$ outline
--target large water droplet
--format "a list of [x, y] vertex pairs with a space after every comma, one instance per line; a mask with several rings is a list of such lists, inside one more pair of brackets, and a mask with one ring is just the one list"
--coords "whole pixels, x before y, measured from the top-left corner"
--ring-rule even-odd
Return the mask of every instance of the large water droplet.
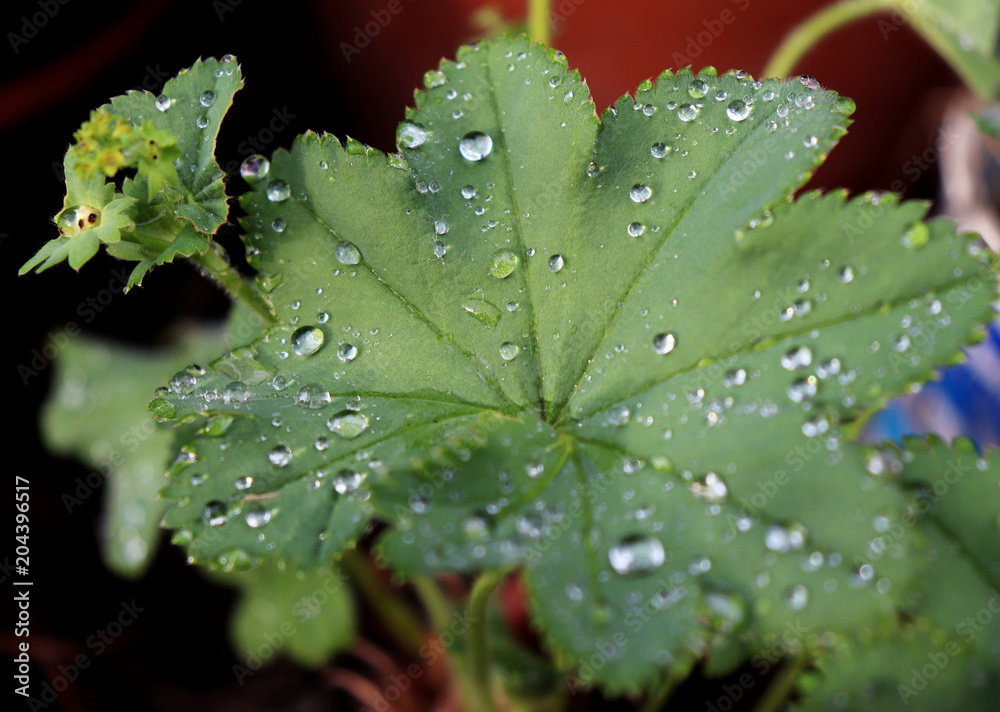
[[239, 381], [235, 381], [228, 384], [222, 391], [222, 395], [224, 403], [242, 403], [247, 401], [251, 395], [248, 387], [243, 383]]
[[493, 146], [493, 140], [489, 135], [481, 132], [471, 132], [463, 137], [459, 142], [459, 150], [461, 154], [466, 160], [475, 162], [480, 161], [490, 154]]
[[349, 242], [341, 241], [335, 246], [335, 257], [341, 263], [347, 265], [355, 265], [359, 263], [361, 259], [361, 254], [356, 246]]
[[618, 574], [625, 575], [643, 574], [659, 568], [666, 560], [665, 550], [660, 540], [649, 536], [634, 535], [624, 539], [610, 548], [608, 555], [611, 566]]
[[798, 346], [786, 352], [781, 358], [781, 364], [786, 370], [793, 371], [808, 367], [812, 362], [813, 356], [811, 350], [805, 346]]
[[788, 592], [786, 596], [786, 602], [792, 610], [803, 610], [808, 603], [809, 596], [808, 589], [803, 585], [799, 584], [792, 587]]
[[745, 120], [749, 115], [750, 111], [750, 107], [742, 101], [737, 99], [730, 103], [727, 108], [727, 115], [731, 120], [739, 122]]
[[283, 445], [278, 445], [271, 450], [268, 454], [268, 458], [271, 463], [279, 467], [284, 467], [289, 464], [293, 456], [291, 449], [287, 446]]
[[564, 263], [564, 259], [560, 254], [556, 254], [549, 257], [548, 264], [550, 271], [554, 272], [558, 272], [563, 269]]
[[631, 189], [629, 195], [632, 200], [637, 203], [641, 203], [645, 202], [650, 198], [652, 193], [651, 189], [648, 185], [640, 184], [636, 184]]
[[695, 119], [698, 115], [698, 108], [691, 104], [682, 104], [677, 110], [677, 115], [679, 119], [685, 122], [689, 122]]
[[240, 173], [244, 180], [253, 186], [268, 175], [270, 167], [270, 163], [267, 158], [258, 154], [250, 156], [243, 161], [240, 167]]
[[270, 510], [260, 504], [251, 504], [245, 511], [245, 520], [248, 526], [252, 528], [260, 528], [264, 526], [270, 521], [272, 514]]
[[178, 394], [185, 395], [191, 392], [197, 384], [197, 380], [193, 373], [186, 371], [180, 371], [170, 380], [170, 386], [171, 390]]
[[724, 501], [728, 493], [728, 488], [719, 476], [713, 472], [708, 472], [705, 476], [702, 482], [693, 482], [689, 484], [689, 489], [694, 496], [705, 501], [712, 503], [718, 503]]
[[289, 185], [285, 182], [280, 180], [276, 180], [269, 183], [266, 189], [266, 194], [269, 201], [276, 202], [282, 202], [286, 200], [290, 197], [291, 189]]
[[369, 424], [368, 418], [363, 414], [351, 411], [342, 411], [329, 419], [326, 426], [334, 433], [345, 439], [354, 439], [363, 433], [367, 428]]
[[668, 148], [663, 142], [659, 142], [652, 145], [650, 150], [651, 154], [654, 158], [664, 158], [669, 152]]
[[787, 387], [786, 393], [790, 400], [794, 402], [799, 403], [811, 398], [817, 393], [817, 380], [815, 376], [810, 376], [806, 378], [801, 378], [794, 381]]
[[633, 222], [628, 225], [627, 230], [628, 234], [633, 237], [640, 237], [645, 231], [645, 227], [642, 223], [638, 222]]
[[295, 399], [296, 404], [307, 409], [319, 409], [331, 403], [332, 397], [329, 391], [317, 384], [308, 384], [301, 387], [296, 394]]
[[225, 505], [219, 501], [211, 501], [204, 506], [202, 513], [202, 518], [204, 522], [210, 526], [215, 527], [224, 524], [228, 521], [228, 517]]
[[660, 333], [655, 336], [652, 343], [654, 351], [658, 354], [664, 355], [670, 353], [674, 348], [676, 344], [676, 337], [671, 333]]
[[209, 90], [201, 94], [199, 101], [202, 106], [206, 108], [211, 107], [214, 103], [216, 99], [216, 96], [214, 92]]
[[518, 354], [520, 349], [517, 345], [510, 342], [504, 342], [499, 348], [500, 357], [507, 361], [512, 361]]
[[424, 143], [427, 137], [427, 132], [423, 127], [416, 123], [407, 121], [400, 124], [397, 130], [397, 135], [396, 139], [397, 145], [402, 148], [414, 148], [418, 147]]
[[320, 328], [313, 326], [306, 326], [298, 329], [292, 335], [292, 345], [294, 352], [300, 356], [304, 356], [314, 354], [322, 347], [325, 337], [323, 332]]
[[336, 475], [333, 481], [333, 486], [335, 491], [340, 494], [350, 494], [356, 491], [360, 485], [362, 478], [358, 472], [350, 469], [341, 469]]
[[358, 356], [358, 349], [354, 345], [345, 343], [338, 348], [337, 355], [340, 360], [344, 362], [352, 362]]
[[492, 262], [489, 269], [491, 275], [499, 279], [507, 278], [515, 269], [519, 261], [519, 259], [516, 254], [509, 250], [501, 250], [494, 254], [492, 258]]
[[156, 108], [161, 112], [165, 112], [171, 107], [172, 101], [167, 95], [161, 95], [156, 98], [155, 103]]
[[619, 404], [610, 408], [607, 414], [607, 420], [608, 424], [617, 427], [625, 425], [629, 422], [631, 413], [629, 408], [623, 404]]

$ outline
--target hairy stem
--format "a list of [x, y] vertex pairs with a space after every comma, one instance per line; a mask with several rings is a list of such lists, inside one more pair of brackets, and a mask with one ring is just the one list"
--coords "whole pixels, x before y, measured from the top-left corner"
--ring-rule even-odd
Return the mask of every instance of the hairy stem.
[[487, 605], [490, 595], [504, 579], [504, 573], [497, 571], [485, 571], [476, 581], [470, 594], [467, 613], [469, 622], [468, 639], [469, 675], [474, 688], [474, 692], [478, 697], [478, 711], [483, 712], [499, 712], [492, 694], [491, 661], [488, 632]]
[[799, 60], [823, 38], [834, 31], [858, 19], [894, 8], [898, 4], [898, 0], [844, 0], [824, 8], [807, 19], [788, 34], [768, 61], [763, 72], [763, 77], [775, 77], [782, 78], [790, 74]]
[[787, 661], [785, 665], [778, 673], [754, 708], [752, 712], [776, 712], [782, 707], [793, 690], [798, 676], [808, 663], [807, 659], [803, 656]]
[[532, 40], [549, 46], [551, 40], [550, 21], [550, 0], [529, 0], [528, 15], [528, 33]]
[[232, 297], [241, 301], [262, 317], [266, 324], [272, 325], [277, 322], [260, 293], [234, 270], [225, 257], [212, 248], [203, 255], [194, 255], [190, 258], [205, 270], [207, 274], [217, 281]]
[[344, 553], [339, 564], [349, 576], [373, 611], [377, 612], [384, 623], [385, 630], [392, 634], [411, 658], [418, 659], [420, 650], [424, 643], [425, 626], [419, 615], [405, 600], [389, 591], [374, 571], [368, 559], [355, 548]]

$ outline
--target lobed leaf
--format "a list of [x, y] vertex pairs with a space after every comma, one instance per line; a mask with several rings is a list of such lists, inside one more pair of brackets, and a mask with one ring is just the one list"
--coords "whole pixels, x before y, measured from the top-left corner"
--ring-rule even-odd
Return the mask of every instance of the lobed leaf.
[[[378, 552], [401, 574], [523, 567], [536, 622], [565, 665], [581, 664], [579, 679], [616, 691], [636, 691], [705, 657], [719, 675], [791, 625], [815, 632], [797, 641], [803, 651], [823, 648], [822, 633], [871, 628], [910, 601], [923, 569], [913, 531], [886, 543], [878, 527], [904, 513], [910, 499], [888, 460], [852, 441], [859, 422], [888, 398], [914, 387], [978, 336], [995, 294], [991, 260], [974, 239], [943, 220], [923, 221], [927, 206], [880, 194], [791, 196], [844, 133], [853, 104], [809, 80], [756, 82], [743, 72], [665, 73], [597, 118], [585, 84], [560, 55], [515, 37], [465, 48], [430, 74], [397, 135], [402, 154], [389, 157], [355, 142], [308, 134], [273, 156], [244, 200], [248, 251], [279, 323], [262, 338], [202, 369], [180, 373], [152, 404], [159, 417], [200, 425], [163, 494], [176, 503], [164, 519], [194, 558], [232, 569], [271, 556], [305, 567], [326, 564], [354, 542], [373, 515], [391, 525], [378, 539]], [[877, 553], [880, 562], [866, 568], [855, 559]]]

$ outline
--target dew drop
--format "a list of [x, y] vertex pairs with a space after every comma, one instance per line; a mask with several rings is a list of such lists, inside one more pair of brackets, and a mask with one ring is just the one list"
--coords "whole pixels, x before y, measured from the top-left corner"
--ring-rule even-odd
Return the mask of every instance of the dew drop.
[[807, 588], [803, 585], [799, 584], [792, 587], [788, 592], [786, 596], [786, 604], [793, 610], [803, 610], [807, 605], [809, 596]]
[[608, 410], [607, 419], [608, 424], [617, 427], [622, 426], [628, 423], [630, 418], [630, 410], [625, 404], [619, 404]]
[[663, 142], [659, 142], [652, 145], [650, 150], [651, 154], [654, 158], [664, 158], [669, 152], [668, 148]]
[[309, 409], [318, 409], [327, 405], [332, 402], [332, 397], [330, 392], [318, 384], [308, 384], [301, 387], [296, 394], [295, 399], [296, 405]]
[[747, 104], [742, 101], [737, 99], [730, 103], [727, 107], [727, 115], [731, 120], [739, 122], [744, 120], [749, 116], [750, 108]]
[[838, 277], [839, 281], [846, 284], [851, 282], [854, 280], [855, 274], [854, 269], [850, 266], [845, 266], [840, 269], [838, 273]]
[[627, 231], [630, 236], [635, 237], [639, 237], [643, 234], [645, 230], [645, 226], [641, 223], [637, 222], [633, 222], [628, 225]]
[[698, 115], [698, 108], [691, 104], [685, 104], [681, 105], [677, 110], [677, 115], [680, 120], [685, 122], [689, 122], [695, 119]]
[[675, 348], [676, 342], [675, 336], [671, 333], [660, 333], [655, 336], [652, 343], [654, 351], [658, 354], [664, 355], [669, 353]]
[[359, 263], [361, 259], [361, 254], [356, 246], [349, 242], [341, 241], [335, 246], [335, 257], [341, 263], [347, 265], [355, 265]]
[[509, 276], [517, 266], [519, 259], [516, 254], [509, 250], [501, 250], [493, 255], [491, 265], [489, 269], [490, 274], [499, 279], [503, 279]]
[[636, 184], [631, 189], [629, 195], [632, 201], [639, 203], [646, 202], [651, 196], [652, 192], [649, 186], [641, 184]]
[[248, 387], [243, 382], [235, 381], [230, 383], [223, 389], [222, 394], [223, 401], [230, 404], [235, 403], [242, 403], [247, 401], [251, 395]]
[[343, 411], [330, 418], [327, 422], [327, 427], [334, 433], [345, 439], [352, 439], [356, 438], [367, 429], [369, 422], [368, 418], [363, 414], [352, 411]]
[[346, 343], [341, 345], [340, 345], [337, 351], [337, 355], [340, 360], [348, 363], [354, 361], [358, 354], [358, 350], [357, 347], [351, 344]]
[[199, 98], [199, 102], [202, 106], [206, 108], [211, 107], [214, 103], [216, 99], [216, 94], [212, 91], [204, 91]]
[[459, 150], [462, 157], [469, 161], [476, 162], [481, 161], [490, 154], [493, 146], [493, 140], [489, 135], [481, 132], [471, 132], [459, 140]]
[[334, 490], [339, 494], [350, 494], [358, 490], [362, 480], [361, 475], [356, 471], [349, 469], [341, 469], [335, 476], [333, 483]]
[[660, 540], [652, 537], [635, 535], [625, 538], [610, 548], [608, 556], [611, 565], [615, 572], [621, 575], [631, 575], [647, 573], [661, 567], [666, 559], [665, 550]]
[[234, 483], [234, 487], [238, 490], [245, 490], [251, 487], [253, 483], [253, 477], [248, 475], [240, 477], [236, 479]]
[[520, 349], [517, 345], [510, 342], [505, 342], [499, 346], [499, 352], [502, 359], [509, 361], [513, 360], [518, 354]]
[[562, 270], [564, 266], [564, 259], [560, 254], [555, 254], [550, 257], [548, 261], [548, 266], [551, 272], [558, 272]]
[[155, 103], [156, 108], [161, 112], [167, 111], [170, 107], [172, 103], [171, 98], [165, 95], [161, 95], [156, 98]]
[[294, 352], [300, 356], [306, 356], [316, 353], [322, 346], [325, 338], [324, 333], [320, 328], [313, 326], [308, 326], [297, 329], [292, 335], [292, 347]]
[[248, 526], [252, 528], [260, 528], [266, 525], [270, 520], [272, 515], [270, 510], [260, 504], [252, 505], [245, 510], [245, 520]]
[[417, 123], [411, 122], [404, 122], [399, 125], [396, 138], [397, 146], [404, 148], [416, 148], [422, 145], [425, 141], [427, 137], [427, 133], [425, 129]]
[[271, 450], [268, 454], [268, 458], [271, 463], [279, 467], [284, 467], [288, 465], [292, 458], [293, 454], [289, 447], [282, 445], [278, 445]]
[[228, 517], [225, 505], [219, 501], [211, 501], [205, 505], [202, 511], [202, 520], [210, 526], [214, 527], [223, 525], [228, 521]]
[[285, 182], [280, 180], [276, 180], [269, 183], [266, 189], [266, 194], [269, 201], [274, 202], [282, 202], [288, 199], [291, 193], [291, 187]]
[[781, 363], [782, 367], [789, 371], [793, 371], [802, 369], [811, 365], [813, 358], [812, 350], [805, 346], [798, 346], [786, 352], [781, 358]]
[[270, 168], [270, 163], [267, 158], [258, 154], [250, 156], [243, 161], [240, 167], [240, 173], [242, 177], [248, 184], [253, 185], [267, 176]]

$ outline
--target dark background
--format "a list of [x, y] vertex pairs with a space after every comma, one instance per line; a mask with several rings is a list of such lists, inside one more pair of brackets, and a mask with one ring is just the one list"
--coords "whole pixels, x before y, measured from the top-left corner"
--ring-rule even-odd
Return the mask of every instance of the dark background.
[[[0, 25], [0, 152], [5, 158], [0, 225], [4, 327], [5, 420], [2, 453], [6, 471], [31, 478], [32, 647], [34, 689], [87, 649], [86, 639], [117, 616], [123, 601], [134, 601], [146, 611], [47, 710], [352, 709], [349, 699], [331, 690], [322, 674], [279, 661], [241, 687], [236, 683], [226, 627], [232, 592], [213, 586], [185, 565], [180, 551], [165, 544], [145, 579], [134, 583], [117, 578], [102, 566], [95, 540], [102, 504], [96, 496], [68, 515], [60, 500], [88, 470], [45, 453], [37, 434], [37, 411], [48, 390], [51, 367], [27, 379], [17, 372], [52, 335], [74, 320], [88, 332], [146, 346], [162, 343], [178, 319], [215, 319], [226, 312], [227, 299], [186, 264], [159, 269], [126, 298], [119, 294], [88, 324], [76, 309], [109, 284], [116, 262], [101, 253], [78, 274], [63, 264], [42, 275], [16, 276], [17, 268], [56, 233], [50, 218], [60, 209], [64, 190], [56, 170], [77, 126], [107, 98], [150, 82], [153, 89], [201, 56], [237, 55], [247, 81], [222, 129], [218, 149], [220, 164], [239, 165], [241, 142], [265, 128], [275, 109], [295, 116], [264, 151], [286, 146], [305, 129], [349, 135], [384, 150], [392, 150], [394, 129], [424, 72], [484, 31], [472, 18], [482, 0], [398, 0], [402, 9], [361, 51], [345, 57], [341, 43], [352, 43], [372, 11], [385, 11], [387, 0], [253, 2], [249, 0], [118, 2], [6, 2]], [[564, 14], [552, 41], [587, 78], [600, 108], [675, 62], [674, 52], [685, 54], [695, 66], [741, 67], [756, 75], [787, 29], [824, 3], [793, 0], [711, 0], [702, 2], [555, 0], [555, 10]], [[885, 188], [900, 179], [907, 197], [935, 197], [937, 172], [927, 169], [916, 181], [902, 171], [907, 160], [933, 145], [938, 106], [960, 84], [944, 64], [906, 28], [866, 19], [825, 42], [797, 68], [858, 102], [854, 128], [811, 184], [816, 187]], [[679, 696], [702, 710], [709, 688], [692, 680]], [[516, 25], [524, 12], [523, 3], [506, 0], [494, 5], [505, 21]], [[593, 695], [575, 697], [573, 709], [628, 708]], [[29, 39], [22, 20], [47, 8], [52, 16]], [[703, 32], [725, 9], [736, 18], [717, 38]], [[0, 652], [12, 657], [18, 640], [5, 625]], [[5, 542], [1, 556], [13, 563], [13, 545]], [[9, 32], [28, 39], [14, 50]], [[221, 238], [228, 245], [238, 244], [232, 230]], [[237, 176], [231, 191], [243, 189]]]

